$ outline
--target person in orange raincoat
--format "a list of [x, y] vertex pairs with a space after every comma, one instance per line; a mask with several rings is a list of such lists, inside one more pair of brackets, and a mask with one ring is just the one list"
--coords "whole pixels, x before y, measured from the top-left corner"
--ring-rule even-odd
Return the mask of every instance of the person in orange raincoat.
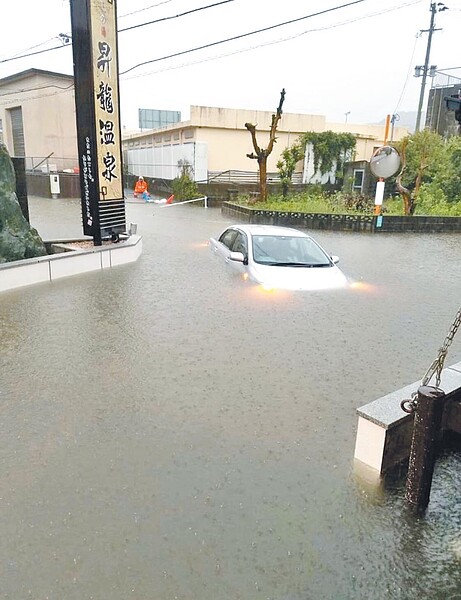
[[142, 178], [144, 177], [140, 176], [137, 181], [135, 185], [134, 191], [134, 195], [135, 199], [139, 195], [145, 198], [149, 196], [147, 182]]

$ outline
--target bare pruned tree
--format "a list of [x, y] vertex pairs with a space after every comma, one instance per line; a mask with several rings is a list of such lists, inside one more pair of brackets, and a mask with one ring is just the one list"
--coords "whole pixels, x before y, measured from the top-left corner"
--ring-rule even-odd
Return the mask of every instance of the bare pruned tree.
[[279, 105], [276, 112], [272, 117], [270, 132], [269, 143], [266, 149], [259, 147], [256, 138], [256, 125], [249, 123], [245, 123], [245, 127], [251, 134], [254, 151], [250, 154], [247, 154], [247, 158], [258, 160], [259, 174], [260, 200], [264, 203], [267, 199], [267, 159], [273, 150], [273, 146], [276, 141], [276, 133], [277, 127], [282, 115], [282, 108], [285, 96], [285, 89], [282, 89]]

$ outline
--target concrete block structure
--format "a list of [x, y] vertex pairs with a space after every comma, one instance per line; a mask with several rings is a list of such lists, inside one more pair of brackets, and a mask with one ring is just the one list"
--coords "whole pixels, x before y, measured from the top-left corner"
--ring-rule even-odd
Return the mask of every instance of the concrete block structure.
[[[411, 444], [413, 425], [413, 415], [405, 413], [400, 406], [401, 401], [410, 399], [412, 394], [417, 391], [421, 383], [415, 382], [361, 407], [357, 409], [358, 419], [358, 424], [354, 456], [356, 460], [374, 470], [378, 475], [382, 475], [408, 458]], [[444, 391], [447, 397], [444, 408], [443, 429], [448, 430], [461, 434], [461, 363], [457, 363], [443, 370], [439, 387]]]
[[106, 269], [136, 261], [142, 253], [142, 236], [132, 235], [128, 238], [117, 244], [104, 245], [87, 249], [75, 249], [70, 242], [66, 243], [48, 243], [56, 253], [35, 258], [11, 262], [0, 265], [0, 292], [6, 291], [34, 284], [49, 282], [65, 277]]

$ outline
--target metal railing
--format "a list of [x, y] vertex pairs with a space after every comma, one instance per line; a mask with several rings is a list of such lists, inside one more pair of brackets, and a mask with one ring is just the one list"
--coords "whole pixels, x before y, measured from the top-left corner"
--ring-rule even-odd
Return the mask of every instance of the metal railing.
[[41, 173], [48, 174], [58, 172], [78, 173], [78, 159], [76, 158], [57, 157], [52, 154], [44, 157], [25, 157], [25, 167], [27, 172]]
[[[259, 176], [258, 172], [251, 171], [229, 170], [224, 171], [208, 171], [208, 183], [222, 183], [259, 184]], [[280, 183], [280, 175], [276, 172], [269, 172], [267, 175], [267, 183]], [[293, 174], [292, 183], [297, 184], [302, 183], [302, 172]]]

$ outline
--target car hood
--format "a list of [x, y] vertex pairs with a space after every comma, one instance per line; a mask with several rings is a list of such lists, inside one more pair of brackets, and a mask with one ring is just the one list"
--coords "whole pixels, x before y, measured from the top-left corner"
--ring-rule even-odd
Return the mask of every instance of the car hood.
[[250, 278], [254, 281], [270, 288], [276, 289], [297, 290], [310, 290], [333, 289], [342, 288], [348, 286], [348, 281], [346, 277], [339, 268], [335, 266], [327, 267], [298, 267], [270, 266], [255, 264], [249, 269]]

